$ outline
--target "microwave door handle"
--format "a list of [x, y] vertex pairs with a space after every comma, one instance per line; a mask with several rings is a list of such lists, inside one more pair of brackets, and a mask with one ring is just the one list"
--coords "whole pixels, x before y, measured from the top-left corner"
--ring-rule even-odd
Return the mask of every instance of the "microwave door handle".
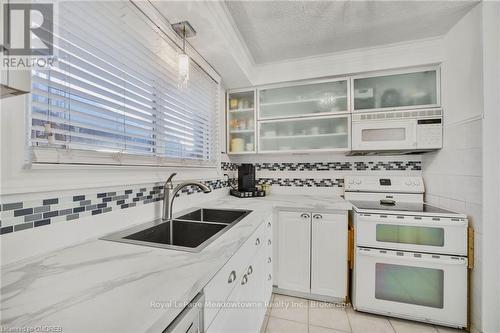
[[462, 265], [467, 266], [467, 260], [460, 260], [444, 258], [426, 258], [410, 256], [400, 256], [394, 255], [387, 253], [383, 253], [371, 251], [365, 251], [358, 249], [357, 254], [359, 255], [377, 258], [390, 259], [403, 259], [406, 261], [418, 262], [423, 263], [435, 263], [453, 265]]

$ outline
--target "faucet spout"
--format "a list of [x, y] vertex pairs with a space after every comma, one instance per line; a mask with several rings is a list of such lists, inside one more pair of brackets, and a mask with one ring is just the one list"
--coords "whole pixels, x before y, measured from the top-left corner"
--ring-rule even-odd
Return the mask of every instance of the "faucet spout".
[[168, 220], [168, 221], [172, 220], [173, 204], [175, 198], [178, 192], [185, 187], [190, 186], [194, 186], [198, 187], [205, 193], [211, 193], [211, 188], [204, 184], [200, 182], [196, 181], [190, 181], [184, 182], [178, 185], [174, 189], [172, 179], [177, 173], [173, 173], [167, 180], [164, 186], [163, 211], [162, 220]]

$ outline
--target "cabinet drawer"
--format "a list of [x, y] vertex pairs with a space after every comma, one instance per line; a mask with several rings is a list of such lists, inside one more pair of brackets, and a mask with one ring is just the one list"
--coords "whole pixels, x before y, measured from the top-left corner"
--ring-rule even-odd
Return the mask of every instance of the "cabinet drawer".
[[[269, 249], [272, 245], [264, 241], [248, 262], [242, 276], [237, 280], [234, 288], [231, 292], [226, 301], [235, 304], [243, 305], [239, 307], [231, 307], [223, 308], [219, 311], [206, 331], [210, 333], [237, 332], [258, 332], [262, 324], [267, 308], [262, 305], [270, 299], [272, 291], [272, 285], [268, 277], [270, 277], [270, 265], [267, 261]], [[268, 230], [273, 226], [267, 226], [267, 221], [262, 225], [266, 228], [259, 227], [260, 231], [256, 231], [265, 237], [270, 235]]]
[[251, 260], [258, 250], [266, 244], [266, 240], [267, 222], [263, 223], [221, 269], [204, 288], [205, 299], [209, 304], [204, 310], [204, 324], [206, 329], [209, 326], [221, 308], [218, 305], [226, 300], [236, 285], [241, 279], [246, 271]]

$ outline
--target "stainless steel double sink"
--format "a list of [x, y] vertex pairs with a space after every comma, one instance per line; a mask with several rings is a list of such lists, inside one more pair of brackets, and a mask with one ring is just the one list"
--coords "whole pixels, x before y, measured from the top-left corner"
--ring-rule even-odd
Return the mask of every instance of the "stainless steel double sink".
[[164, 221], [160, 219], [137, 226], [105, 236], [100, 239], [112, 241], [153, 247], [157, 247], [192, 252], [199, 252], [252, 212], [251, 210], [217, 209], [200, 208], [184, 214], [170, 221]]

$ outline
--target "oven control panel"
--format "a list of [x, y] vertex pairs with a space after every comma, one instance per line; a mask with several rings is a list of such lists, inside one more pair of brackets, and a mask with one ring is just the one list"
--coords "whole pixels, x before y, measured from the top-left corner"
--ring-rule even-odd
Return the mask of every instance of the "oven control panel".
[[344, 180], [345, 186], [345, 191], [352, 192], [392, 192], [415, 193], [425, 193], [423, 178], [421, 177], [390, 177], [382, 176], [378, 177], [374, 176], [346, 176]]

